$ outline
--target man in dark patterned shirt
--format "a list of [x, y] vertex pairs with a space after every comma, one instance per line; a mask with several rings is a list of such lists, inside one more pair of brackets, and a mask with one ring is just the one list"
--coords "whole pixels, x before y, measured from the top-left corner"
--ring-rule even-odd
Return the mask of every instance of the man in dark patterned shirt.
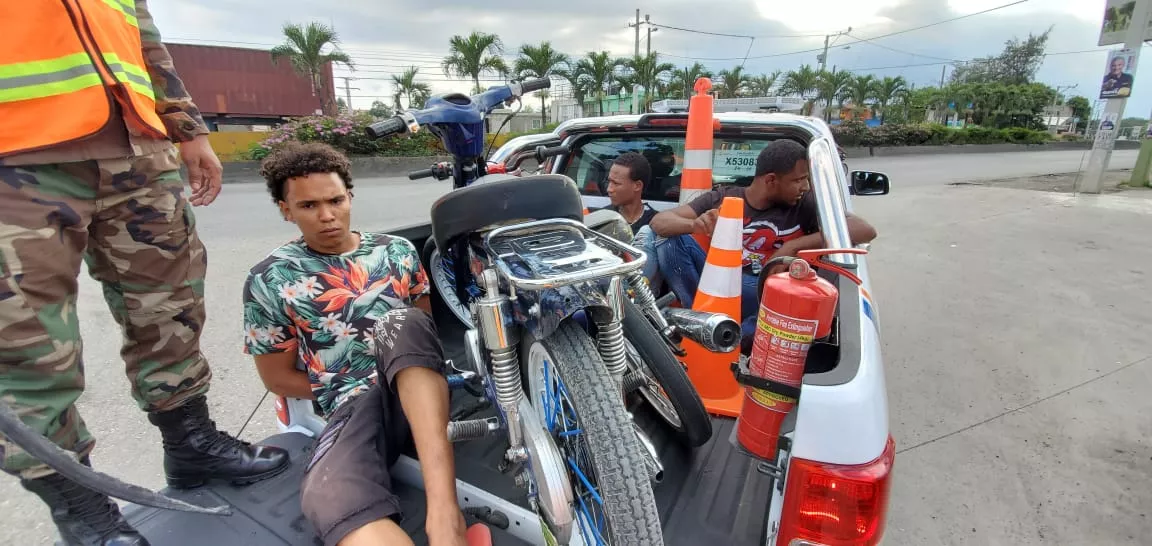
[[[431, 545], [463, 546], [466, 527], [456, 497], [453, 451], [447, 437], [448, 395], [443, 356], [430, 313], [427, 278], [413, 244], [399, 237], [350, 230], [351, 182], [347, 158], [323, 144], [292, 144], [268, 157], [262, 167], [269, 191], [285, 219], [296, 224], [303, 236], [278, 248], [252, 269], [244, 287], [245, 351], [253, 356], [261, 378], [270, 391], [284, 396], [317, 400], [327, 421], [305, 473], [301, 499], [304, 512], [326, 545], [385, 544], [413, 544], [398, 524], [401, 508], [392, 490], [388, 469], [412, 439], [421, 462], [428, 503], [426, 530]], [[304, 362], [305, 371], [297, 369], [297, 360]]]

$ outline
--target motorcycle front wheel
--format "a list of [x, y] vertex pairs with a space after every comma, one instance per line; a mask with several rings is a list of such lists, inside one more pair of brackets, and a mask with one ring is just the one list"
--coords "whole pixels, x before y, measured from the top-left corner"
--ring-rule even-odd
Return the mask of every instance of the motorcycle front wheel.
[[576, 524], [583, 537], [583, 542], [573, 540], [573, 545], [595, 546], [624, 545], [663, 545], [661, 523], [642, 449], [629, 416], [623, 405], [616, 382], [608, 373], [592, 340], [578, 324], [569, 319], [547, 338], [539, 340], [529, 335], [522, 341], [521, 356], [528, 396], [546, 430], [554, 440], [566, 463], [575, 501]]

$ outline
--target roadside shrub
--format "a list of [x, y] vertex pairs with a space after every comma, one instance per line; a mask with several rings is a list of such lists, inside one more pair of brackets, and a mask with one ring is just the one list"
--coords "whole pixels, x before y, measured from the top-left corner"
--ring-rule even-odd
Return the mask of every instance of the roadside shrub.
[[1050, 134], [1045, 131], [1019, 127], [997, 129], [973, 125], [963, 128], [952, 128], [939, 124], [886, 124], [870, 128], [857, 121], [847, 121], [831, 128], [837, 143], [843, 146], [864, 146], [868, 147], [936, 145], [995, 144], [999, 143], [1042, 144], [1052, 139]]
[[336, 116], [312, 116], [296, 118], [277, 127], [267, 139], [249, 148], [248, 159], [259, 160], [287, 142], [320, 142], [328, 144], [350, 156], [424, 156], [442, 153], [442, 147], [436, 137], [424, 131], [414, 135], [387, 138], [376, 140], [369, 138], [364, 129], [377, 120], [368, 113], [343, 114]]

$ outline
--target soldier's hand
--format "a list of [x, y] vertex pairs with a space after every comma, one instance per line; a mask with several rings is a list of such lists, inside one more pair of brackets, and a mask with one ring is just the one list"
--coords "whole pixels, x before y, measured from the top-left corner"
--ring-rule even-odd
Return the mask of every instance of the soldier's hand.
[[180, 148], [181, 156], [188, 169], [190, 186], [192, 191], [190, 202], [195, 206], [205, 206], [212, 203], [221, 190], [222, 176], [222, 166], [205, 135], [197, 135], [194, 140], [181, 143]]

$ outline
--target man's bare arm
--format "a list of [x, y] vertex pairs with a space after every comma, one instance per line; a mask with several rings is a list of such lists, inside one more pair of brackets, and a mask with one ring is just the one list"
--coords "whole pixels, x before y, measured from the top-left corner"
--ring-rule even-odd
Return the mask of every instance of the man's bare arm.
[[655, 215], [650, 222], [650, 226], [653, 232], [663, 237], [671, 237], [699, 232], [706, 235], [711, 235], [711, 228], [715, 225], [716, 210], [711, 210], [702, 215], [697, 215], [689, 205], [682, 205], [671, 209], [663, 211]]
[[278, 395], [295, 398], [308, 399], [314, 398], [309, 378], [306, 372], [296, 368], [297, 354], [295, 350], [254, 356], [257, 370], [263, 382], [268, 390]]
[[[773, 254], [773, 257], [788, 256], [796, 256], [799, 251], [825, 248], [826, 244], [821, 232], [815, 232], [787, 242]], [[851, 214], [846, 214], [846, 221], [851, 243], [854, 245], [871, 242], [877, 235], [876, 230], [866, 221], [858, 216]], [[782, 271], [785, 266], [775, 266], [774, 271]]]

